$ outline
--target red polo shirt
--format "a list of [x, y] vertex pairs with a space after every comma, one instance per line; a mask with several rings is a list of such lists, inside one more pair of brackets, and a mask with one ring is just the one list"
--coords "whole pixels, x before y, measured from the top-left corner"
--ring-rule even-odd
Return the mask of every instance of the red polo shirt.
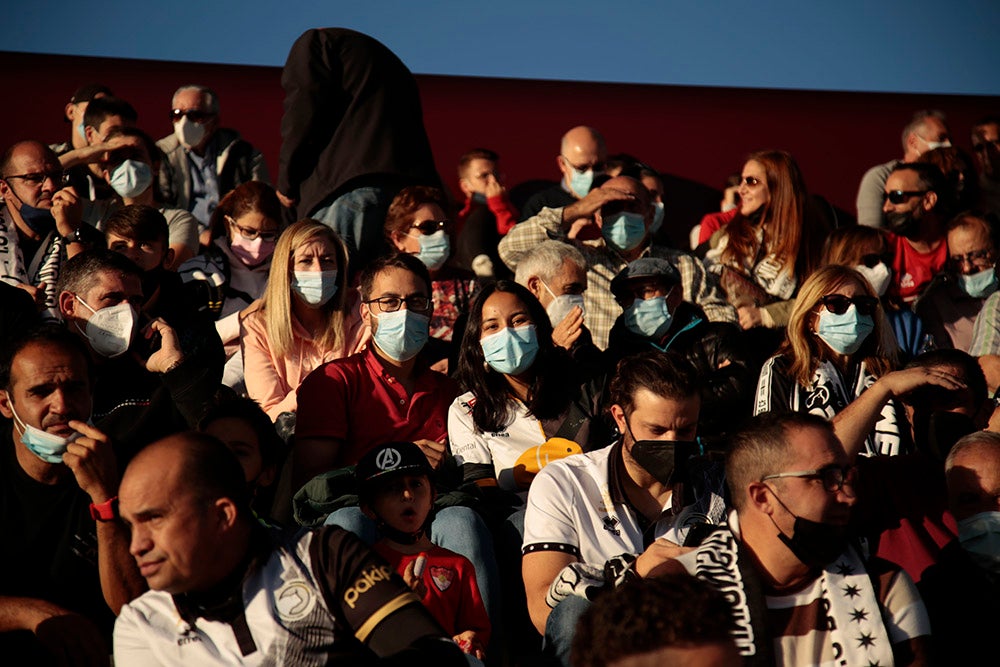
[[917, 252], [902, 236], [887, 231], [887, 236], [894, 255], [893, 262], [893, 281], [890, 291], [891, 295], [908, 304], [916, 299], [937, 273], [942, 271], [948, 258], [947, 242], [943, 239], [935, 249], [928, 253]]
[[299, 387], [296, 438], [331, 438], [341, 440], [345, 445], [338, 457], [338, 465], [353, 465], [374, 446], [391, 441], [409, 441], [425, 439], [441, 442], [447, 438], [447, 416], [449, 407], [458, 393], [457, 383], [443, 374], [424, 368], [416, 375], [416, 389], [411, 397], [386, 370], [370, 345], [364, 352], [326, 363], [309, 374]]

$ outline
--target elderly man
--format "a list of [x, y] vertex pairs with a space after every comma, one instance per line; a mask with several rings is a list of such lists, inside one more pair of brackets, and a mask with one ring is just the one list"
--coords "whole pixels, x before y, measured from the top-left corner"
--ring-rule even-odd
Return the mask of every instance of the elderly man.
[[3, 432], [0, 459], [0, 522], [8, 548], [0, 549], [0, 652], [10, 664], [51, 664], [50, 659], [65, 664], [108, 665], [112, 624], [120, 607], [145, 589], [128, 553], [128, 538], [123, 526], [114, 521], [119, 478], [118, 466], [107, 435], [88, 423], [93, 406], [90, 362], [86, 348], [72, 335], [53, 323], [23, 335], [9, 349], [0, 366], [0, 413], [11, 421]]
[[947, 234], [948, 259], [945, 271], [938, 274], [916, 302], [915, 310], [934, 340], [936, 348], [954, 348], [969, 352], [973, 339], [974, 325], [987, 300], [998, 288], [996, 269], [998, 247], [994, 239], [996, 232], [993, 222], [979, 213], [963, 213], [948, 223]]
[[5, 250], [0, 256], [0, 279], [28, 292], [48, 319], [57, 319], [56, 282], [63, 263], [69, 258], [85, 249], [86, 244], [101, 237], [97, 231], [82, 223], [82, 208], [80, 199], [72, 187], [64, 187], [63, 170], [54, 152], [46, 145], [36, 141], [22, 141], [10, 146], [0, 160], [0, 195], [4, 202], [0, 209], [0, 244]]
[[268, 531], [252, 515], [243, 469], [223, 443], [208, 435], [188, 431], [159, 441], [144, 449], [125, 470], [120, 491], [121, 516], [131, 528], [131, 552], [151, 590], [123, 608], [114, 631], [115, 664], [121, 667], [167, 664], [171, 665], [296, 664], [359, 665], [385, 658], [385, 664], [402, 665], [425, 664], [465, 665], [461, 652], [446, 636], [414, 594], [390, 568], [348, 532], [334, 527], [284, 538]]
[[171, 112], [174, 133], [159, 140], [157, 144], [166, 156], [159, 173], [159, 185], [166, 204], [190, 211], [206, 230], [212, 213], [223, 196], [242, 183], [253, 180], [269, 181], [264, 156], [233, 129], [219, 127], [220, 111], [218, 97], [210, 88], [198, 85], [186, 85], [179, 88], [172, 97]]
[[732, 439], [726, 462], [726, 479], [734, 509], [729, 524], [708, 536], [698, 548], [663, 566], [666, 572], [679, 566], [725, 591], [732, 606], [737, 646], [749, 665], [862, 664], [923, 664], [930, 630], [927, 613], [911, 578], [894, 564], [873, 557], [866, 562], [850, 543], [847, 524], [855, 501], [854, 482], [855, 471], [826, 419], [802, 413], [768, 413], [758, 416]]
[[943, 112], [935, 110], [922, 110], [915, 113], [911, 120], [904, 128], [902, 134], [903, 160], [893, 160], [873, 167], [865, 173], [860, 183], [857, 198], [858, 224], [875, 227], [883, 227], [887, 225], [882, 206], [882, 195], [889, 173], [899, 164], [913, 162], [923, 153], [942, 146], [950, 146], [949, 133]]
[[569, 130], [562, 137], [559, 154], [556, 158], [557, 166], [562, 176], [559, 184], [535, 194], [525, 204], [522, 211], [522, 221], [536, 216], [544, 208], [562, 208], [586, 196], [593, 186], [596, 177], [603, 173], [607, 152], [603, 137], [596, 129], [585, 126], [578, 126]]
[[610, 447], [548, 463], [531, 483], [525, 513], [522, 570], [529, 616], [549, 648], [566, 665], [577, 621], [597, 592], [649, 574], [685, 549], [678, 545], [696, 544], [708, 524], [717, 524], [725, 518], [721, 464], [701, 457], [696, 439], [700, 400], [696, 371], [676, 354], [654, 352], [632, 356], [621, 363], [610, 387], [611, 413], [622, 438]]
[[701, 307], [708, 319], [714, 321], [736, 321], [735, 311], [725, 300], [718, 285], [718, 277], [706, 272], [700, 260], [686, 253], [652, 245], [650, 230], [655, 214], [648, 189], [636, 178], [620, 176], [609, 180], [579, 200], [562, 208], [545, 208], [536, 216], [519, 224], [504, 237], [499, 246], [500, 258], [516, 272], [518, 264], [525, 253], [546, 240], [566, 241], [574, 228], [584, 236], [591, 233], [601, 238], [594, 242], [571, 241], [583, 254], [587, 261], [588, 288], [585, 295], [587, 322], [596, 344], [601, 350], [607, 346], [609, 333], [616, 319], [622, 312], [611, 294], [610, 281], [631, 261], [646, 256], [660, 257], [668, 260], [679, 270], [683, 299]]

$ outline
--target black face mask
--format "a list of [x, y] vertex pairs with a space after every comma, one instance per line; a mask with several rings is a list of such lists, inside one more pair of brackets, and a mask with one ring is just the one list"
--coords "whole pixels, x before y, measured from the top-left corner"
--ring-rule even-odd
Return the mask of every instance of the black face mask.
[[886, 214], [889, 229], [895, 233], [908, 238], [915, 234], [918, 230], [920, 221], [912, 212], [898, 212]]
[[775, 494], [775, 498], [795, 519], [791, 538], [778, 528], [778, 537], [802, 563], [813, 569], [822, 568], [832, 562], [846, 550], [848, 543], [848, 526], [842, 525], [820, 523], [797, 516]]
[[664, 485], [670, 485], [675, 479], [684, 476], [685, 464], [688, 459], [701, 453], [700, 444], [696, 441], [641, 440], [633, 443], [630, 453], [631, 457], [658, 482]]

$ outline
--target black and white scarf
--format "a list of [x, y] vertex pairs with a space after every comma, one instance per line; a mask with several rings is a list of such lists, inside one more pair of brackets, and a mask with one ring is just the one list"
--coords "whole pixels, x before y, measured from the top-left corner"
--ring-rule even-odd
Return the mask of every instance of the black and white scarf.
[[37, 253], [27, 268], [19, 244], [16, 223], [11, 219], [6, 207], [0, 207], [0, 278], [11, 284], [27, 284], [35, 286], [45, 283], [45, 309], [41, 315], [44, 320], [59, 320], [56, 289], [61, 263], [65, 259], [64, 240], [55, 230], [50, 231], [40, 246], [44, 250]]

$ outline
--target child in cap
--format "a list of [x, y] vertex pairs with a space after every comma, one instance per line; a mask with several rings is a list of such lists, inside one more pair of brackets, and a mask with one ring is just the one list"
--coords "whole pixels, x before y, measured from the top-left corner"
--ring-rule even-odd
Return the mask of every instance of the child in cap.
[[393, 442], [376, 447], [365, 455], [356, 466], [361, 510], [376, 523], [383, 537], [372, 546], [403, 578], [422, 600], [435, 618], [466, 653], [482, 659], [490, 634], [490, 622], [481, 597], [472, 563], [463, 556], [433, 544], [430, 539], [431, 512], [436, 494], [428, 461], [417, 445], [407, 442]]

